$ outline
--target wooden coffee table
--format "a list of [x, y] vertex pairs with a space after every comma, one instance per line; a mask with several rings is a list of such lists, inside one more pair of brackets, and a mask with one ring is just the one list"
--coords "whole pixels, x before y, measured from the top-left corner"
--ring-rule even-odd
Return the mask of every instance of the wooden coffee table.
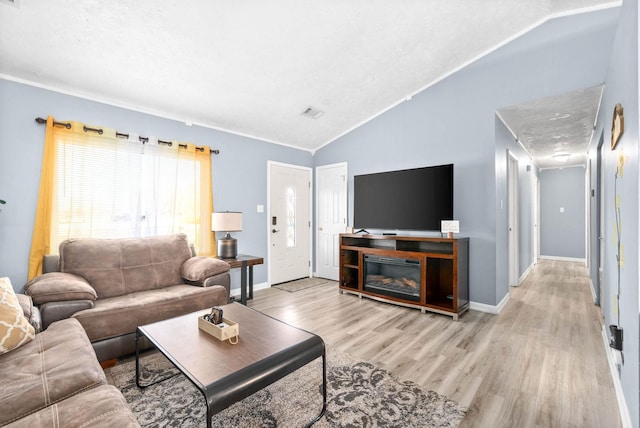
[[323, 376], [323, 403], [321, 411], [307, 426], [311, 426], [325, 414], [327, 402], [326, 375], [326, 356], [324, 342], [319, 336], [294, 327], [237, 303], [223, 305], [224, 317], [239, 323], [240, 329], [239, 342], [235, 345], [219, 340], [198, 328], [198, 317], [210, 311], [206, 310], [138, 327], [136, 333], [136, 384], [142, 389], [152, 384], [140, 385], [140, 363], [138, 343], [141, 336], [145, 337], [191, 381], [204, 395], [207, 406], [207, 426], [211, 428], [211, 419], [213, 415], [256, 392], [318, 358], [322, 356]]

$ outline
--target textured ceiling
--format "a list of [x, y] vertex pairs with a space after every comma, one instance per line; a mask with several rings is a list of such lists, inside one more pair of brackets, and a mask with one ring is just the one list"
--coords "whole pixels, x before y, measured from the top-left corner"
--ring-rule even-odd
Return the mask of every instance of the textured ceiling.
[[[406, 0], [399, 2], [372, 0], [305, 2], [297, 0], [247, 1], [195, 0], [183, 2], [160, 0], [113, 1], [91, 0], [16, 0], [17, 7], [6, 4], [12, 0], [0, 1], [0, 75], [5, 77], [120, 106], [313, 151], [357, 127], [386, 110], [551, 17], [620, 4], [603, 0]], [[325, 113], [313, 120], [300, 114], [310, 105]]]
[[[532, 156], [539, 168], [552, 168], [566, 166], [585, 165], [588, 157], [587, 153], [599, 107], [603, 86], [597, 86], [537, 100], [499, 109], [498, 114]], [[564, 161], [551, 157], [558, 154], [569, 154], [569, 158]]]

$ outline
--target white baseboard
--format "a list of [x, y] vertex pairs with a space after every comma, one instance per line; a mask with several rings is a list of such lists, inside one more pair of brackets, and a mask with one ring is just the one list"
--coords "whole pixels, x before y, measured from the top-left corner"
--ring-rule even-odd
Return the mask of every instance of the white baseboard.
[[532, 270], [535, 266], [535, 263], [532, 263], [523, 273], [520, 277], [518, 281], [518, 285], [519, 285], [523, 282], [526, 277]]
[[594, 303], [597, 301], [597, 297], [595, 289], [594, 284], [591, 278], [589, 278], [590, 289], [592, 293], [592, 296]]
[[492, 314], [499, 314], [505, 306], [510, 299], [510, 295], [507, 293], [498, 305], [491, 305], [475, 302], [470, 302], [470, 309]]
[[616, 361], [615, 353], [616, 351], [609, 346], [608, 340], [605, 328], [605, 326], [602, 326], [602, 335], [605, 351], [609, 365], [610, 371], [614, 385], [619, 411], [623, 428], [632, 428], [631, 418], [620, 380], [617, 367], [618, 363]]
[[551, 256], [541, 255], [540, 254], [539, 259], [554, 260], [561, 261], [580, 262], [584, 263], [586, 266], [586, 258], [575, 258], [569, 257]]
[[[258, 290], [269, 288], [271, 286], [266, 282], [262, 282], [264, 283], [254, 284], [253, 288], [254, 292]], [[230, 294], [234, 296], [240, 296], [241, 292], [240, 287], [236, 287], [238, 288], [231, 288], [230, 290]]]

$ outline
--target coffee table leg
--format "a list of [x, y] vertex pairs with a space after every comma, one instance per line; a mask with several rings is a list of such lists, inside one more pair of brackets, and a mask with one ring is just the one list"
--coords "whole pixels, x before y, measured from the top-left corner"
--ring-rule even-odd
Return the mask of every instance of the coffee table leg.
[[322, 356], [323, 376], [323, 386], [322, 384], [323, 392], [323, 405], [320, 413], [312, 420], [304, 428], [309, 428], [317, 422], [323, 417], [326, 412], [327, 404], [327, 376], [326, 353], [326, 348], [323, 352]]
[[135, 362], [136, 376], [136, 385], [140, 388], [142, 388], [139, 381], [140, 377], [139, 376], [140, 372], [139, 371], [139, 337], [140, 333], [138, 329], [136, 329], [135, 340], [135, 345], [136, 350], [135, 352], [136, 358]]
[[181, 374], [180, 372], [173, 374], [167, 376], [154, 382], [144, 385], [140, 384], [140, 359], [139, 352], [140, 354], [139, 346], [140, 332], [137, 328], [135, 337], [136, 349], [136, 354], [135, 352], [136, 358], [135, 364], [136, 372], [136, 383], [137, 387], [143, 389], [156, 384], [172, 378], [177, 376]]

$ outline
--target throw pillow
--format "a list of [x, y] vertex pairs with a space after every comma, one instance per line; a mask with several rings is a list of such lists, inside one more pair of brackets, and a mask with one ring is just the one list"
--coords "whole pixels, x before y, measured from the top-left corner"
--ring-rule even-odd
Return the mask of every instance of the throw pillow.
[[35, 336], [35, 330], [25, 317], [22, 309], [16, 296], [10, 281], [6, 276], [0, 279], [0, 354], [4, 354], [32, 340]]

